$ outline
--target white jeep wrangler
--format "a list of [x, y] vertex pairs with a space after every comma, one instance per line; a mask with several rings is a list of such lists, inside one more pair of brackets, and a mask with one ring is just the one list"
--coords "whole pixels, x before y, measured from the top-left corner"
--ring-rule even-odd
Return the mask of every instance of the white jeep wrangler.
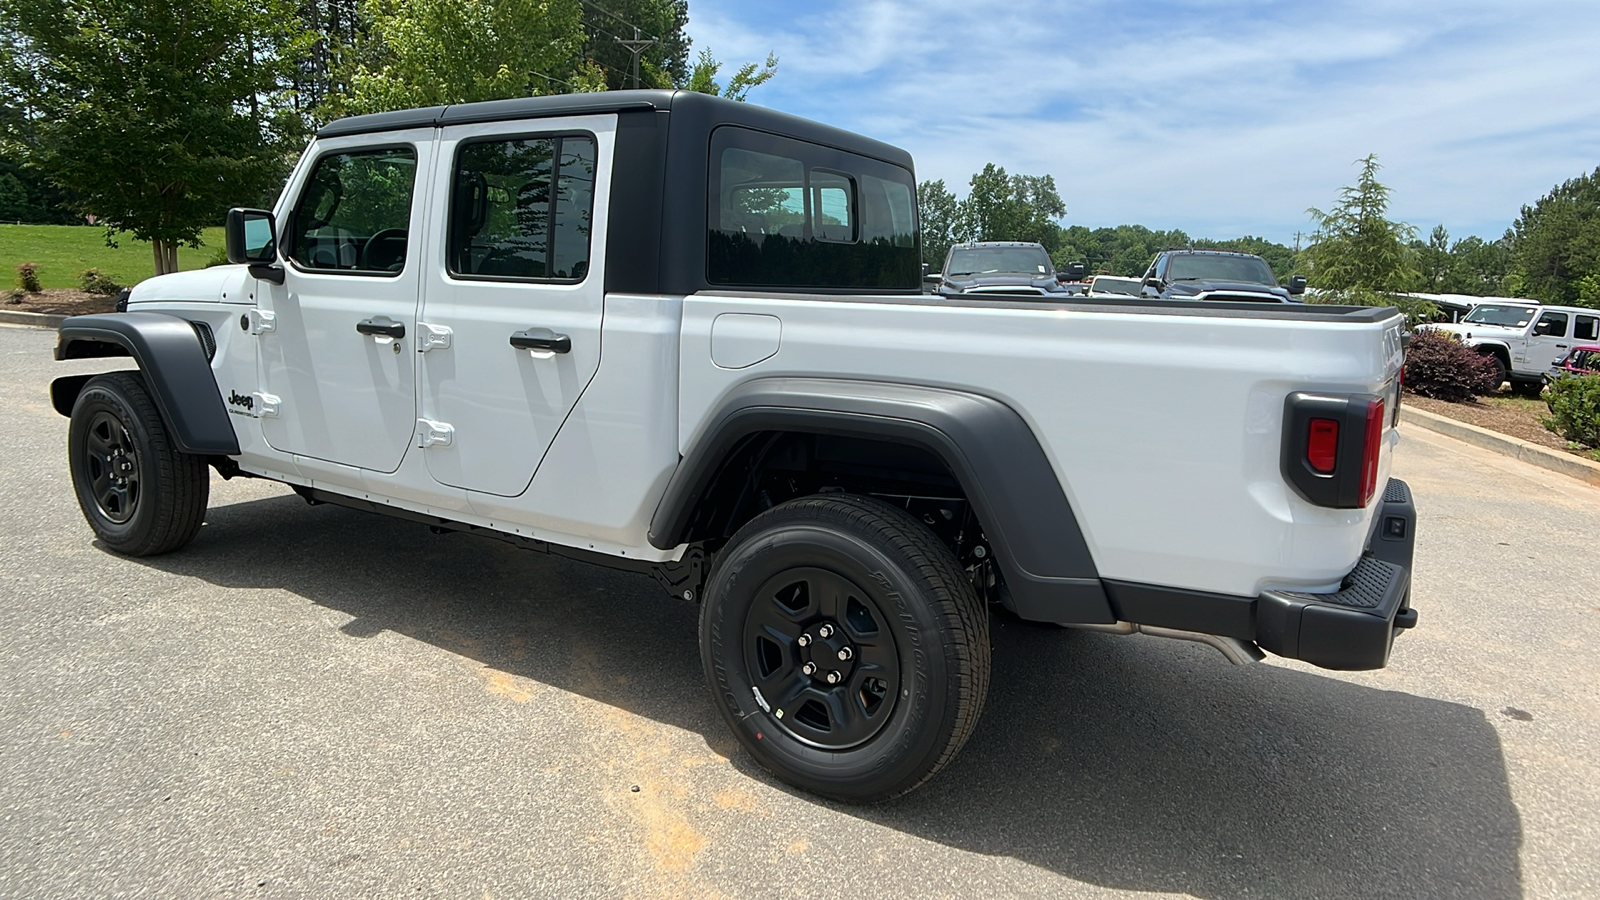
[[129, 355], [137, 370], [55, 380], [54, 407], [71, 418], [69, 457], [78, 500], [95, 534], [111, 549], [136, 556], [174, 551], [195, 537], [207, 507], [209, 473], [279, 480], [305, 496], [653, 575], [673, 594], [701, 604], [701, 651], [714, 702], [745, 749], [785, 781], [828, 796], [863, 802], [905, 794], [946, 765], [977, 725], [990, 674], [990, 607], [1032, 620], [1204, 641], [1245, 662], [1266, 651], [1336, 669], [1384, 666], [1396, 631], [1416, 623], [1408, 602], [1415, 518], [1406, 486], [1389, 478], [1403, 320], [1395, 310], [1130, 299], [933, 298], [922, 294], [913, 161], [898, 148], [779, 113], [692, 93], [613, 92], [411, 110], [335, 121], [319, 132], [272, 209], [229, 213], [229, 266], [150, 279], [133, 289], [121, 313], [71, 318], [59, 328], [58, 359]]
[[1537, 396], [1552, 371], [1575, 345], [1600, 341], [1600, 310], [1577, 307], [1548, 306], [1531, 303], [1489, 302], [1477, 305], [1457, 323], [1426, 326], [1455, 336], [1465, 344], [1493, 361], [1497, 369], [1497, 385], [1509, 379], [1513, 390]]

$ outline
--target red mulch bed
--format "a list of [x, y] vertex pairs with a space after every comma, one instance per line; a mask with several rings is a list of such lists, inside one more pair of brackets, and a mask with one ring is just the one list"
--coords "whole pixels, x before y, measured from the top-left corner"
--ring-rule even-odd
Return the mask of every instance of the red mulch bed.
[[29, 293], [18, 290], [7, 293], [0, 293], [0, 309], [27, 312], [64, 315], [73, 315], [114, 312], [115, 296], [90, 294], [76, 289], [47, 289], [38, 293]]

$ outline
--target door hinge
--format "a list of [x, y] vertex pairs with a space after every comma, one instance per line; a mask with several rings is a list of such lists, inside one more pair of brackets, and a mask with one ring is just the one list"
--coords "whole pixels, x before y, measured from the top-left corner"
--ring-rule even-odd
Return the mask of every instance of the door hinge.
[[447, 423], [422, 418], [417, 420], [417, 446], [424, 449], [434, 446], [449, 446], [453, 444], [454, 430], [453, 426]]
[[453, 331], [448, 327], [418, 322], [418, 335], [417, 352], [422, 353], [434, 348], [447, 349], [451, 346]]
[[281, 409], [281, 398], [277, 395], [261, 392], [255, 392], [251, 395], [253, 402], [251, 408], [251, 414], [256, 418], [278, 417]]
[[274, 312], [260, 309], [250, 309], [247, 314], [249, 325], [249, 334], [256, 335], [275, 332], [276, 328], [276, 317]]

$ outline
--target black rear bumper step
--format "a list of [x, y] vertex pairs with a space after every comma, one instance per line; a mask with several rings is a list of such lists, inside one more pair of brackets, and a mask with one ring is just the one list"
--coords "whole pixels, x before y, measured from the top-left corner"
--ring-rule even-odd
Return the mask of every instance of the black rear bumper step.
[[1269, 589], [1256, 598], [1105, 580], [1106, 591], [1117, 620], [1254, 641], [1267, 652], [1335, 670], [1367, 670], [1386, 666], [1395, 633], [1416, 626], [1417, 613], [1409, 604], [1416, 515], [1409, 487], [1400, 479], [1390, 479], [1384, 490], [1364, 555], [1331, 594]]

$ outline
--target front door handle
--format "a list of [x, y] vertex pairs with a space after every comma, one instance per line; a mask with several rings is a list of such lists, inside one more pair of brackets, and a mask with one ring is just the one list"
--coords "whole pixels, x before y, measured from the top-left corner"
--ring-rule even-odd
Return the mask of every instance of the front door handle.
[[1555, 347], [1559, 349], [1567, 349], [1569, 345], [1565, 344], [1556, 344]]
[[571, 340], [569, 336], [557, 333], [545, 328], [533, 328], [511, 334], [509, 342], [513, 348], [551, 352], [563, 354], [571, 351]]
[[385, 316], [378, 316], [360, 321], [356, 325], [356, 330], [363, 335], [378, 336], [384, 336], [395, 339], [402, 339], [406, 334], [404, 325]]

